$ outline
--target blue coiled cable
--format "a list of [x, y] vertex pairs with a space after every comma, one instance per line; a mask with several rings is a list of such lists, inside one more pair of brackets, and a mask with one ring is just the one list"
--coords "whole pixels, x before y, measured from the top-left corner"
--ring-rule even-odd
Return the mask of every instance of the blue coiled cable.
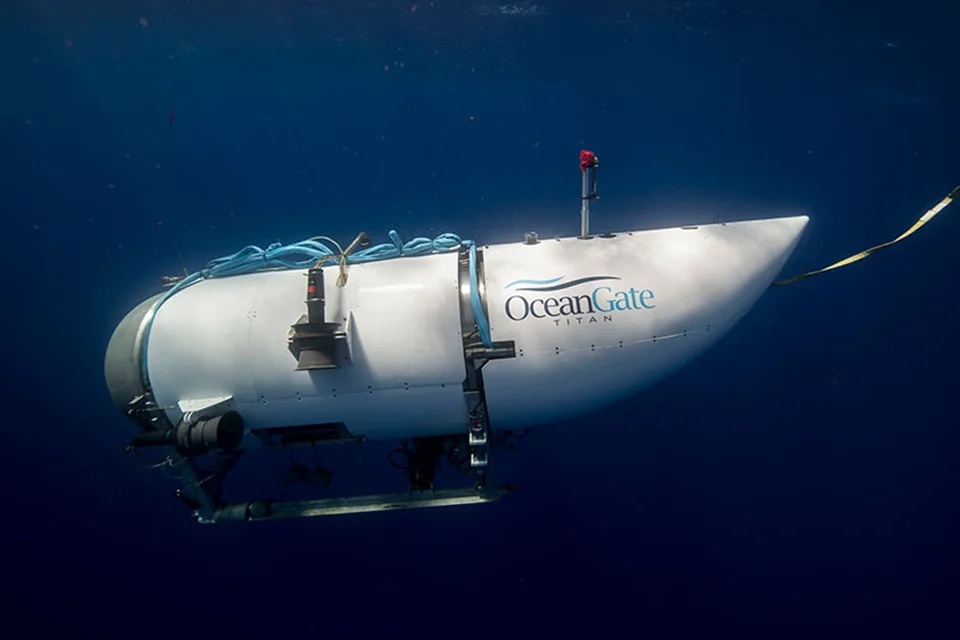
[[[200, 271], [189, 275], [168, 290], [158, 302], [144, 328], [140, 357], [142, 379], [146, 385], [148, 380], [146, 355], [150, 329], [157, 310], [175, 293], [203, 279], [227, 277], [257, 272], [266, 269], [309, 269], [321, 259], [340, 255], [318, 239], [313, 238], [285, 246], [276, 241], [265, 250], [251, 244], [233, 254], [212, 260]], [[393, 258], [442, 253], [459, 249], [462, 245], [470, 249], [469, 269], [471, 289], [471, 304], [482, 342], [487, 348], [492, 346], [489, 325], [480, 299], [477, 267], [476, 244], [471, 240], [462, 240], [457, 234], [445, 233], [434, 238], [418, 237], [403, 244], [396, 230], [391, 230], [388, 235], [392, 241], [350, 253], [346, 258], [347, 265], [378, 261]]]

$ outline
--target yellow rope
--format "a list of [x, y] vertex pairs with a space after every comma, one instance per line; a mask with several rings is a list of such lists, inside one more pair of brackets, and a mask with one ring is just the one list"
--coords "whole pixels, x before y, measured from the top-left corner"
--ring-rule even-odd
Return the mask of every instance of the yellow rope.
[[934, 217], [954, 200], [960, 197], [960, 186], [958, 186], [936, 205], [924, 214], [908, 229], [896, 238], [888, 242], [872, 247], [820, 269], [804, 273], [785, 279], [773, 282], [772, 286], [785, 286], [813, 276], [857, 262], [880, 250], [893, 245], [910, 236]]

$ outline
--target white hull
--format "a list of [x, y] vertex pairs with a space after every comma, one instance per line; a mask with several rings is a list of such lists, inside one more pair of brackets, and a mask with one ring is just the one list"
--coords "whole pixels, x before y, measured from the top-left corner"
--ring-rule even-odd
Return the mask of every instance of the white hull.
[[[346, 287], [335, 287], [337, 268], [325, 268], [326, 320], [343, 325], [347, 348], [339, 368], [299, 372], [287, 343], [288, 328], [304, 311], [304, 271], [273, 271], [201, 281], [178, 292], [157, 309], [149, 337], [146, 369], [156, 402], [175, 424], [183, 411], [223, 397], [242, 415], [247, 429], [342, 422], [353, 435], [378, 438], [465, 433], [468, 418], [463, 386], [466, 373], [461, 325], [462, 287], [456, 252], [351, 265]], [[574, 417], [635, 393], [687, 364], [723, 336], [753, 305], [780, 272], [807, 224], [806, 216], [627, 233], [584, 240], [573, 238], [482, 247], [483, 267], [481, 291], [494, 341], [514, 341], [517, 357], [488, 362], [482, 372], [492, 429], [514, 428]]]
[[[493, 338], [516, 340], [518, 358], [490, 363], [483, 373], [492, 422], [505, 428], [552, 421], [586, 413], [635, 393], [678, 370], [723, 337], [770, 286], [793, 251], [809, 218], [796, 217], [639, 232], [589, 240], [546, 241], [534, 246], [495, 246], [486, 250], [486, 289]], [[518, 292], [529, 299], [596, 294], [596, 313], [563, 315], [561, 311], [577, 311], [576, 304], [551, 305], [551, 314], [514, 321], [506, 313], [507, 300], [526, 285], [506, 286], [521, 278], [550, 280], [563, 276], [553, 287], [591, 276], [613, 276], [616, 280], [598, 280], [551, 292]], [[524, 303], [514, 298], [511, 312], [516, 318], [523, 314]], [[541, 311], [539, 302], [530, 311]]]

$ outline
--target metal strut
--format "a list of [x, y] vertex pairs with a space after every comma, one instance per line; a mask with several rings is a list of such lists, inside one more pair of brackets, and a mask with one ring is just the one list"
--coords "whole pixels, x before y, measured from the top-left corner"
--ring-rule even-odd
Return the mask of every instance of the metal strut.
[[463, 339], [466, 376], [464, 383], [464, 394], [467, 401], [469, 422], [467, 438], [470, 466], [474, 473], [474, 488], [479, 495], [489, 491], [489, 462], [491, 430], [483, 382], [482, 369], [491, 359], [515, 358], [515, 345], [513, 341], [494, 342], [488, 337], [484, 340], [479, 328], [473, 302], [472, 295], [483, 304], [482, 290], [473, 291], [473, 283], [482, 283], [483, 263], [482, 253], [475, 252], [473, 258], [477, 261], [473, 266], [477, 275], [471, 278], [471, 256], [469, 251], [462, 251], [460, 258], [460, 283], [471, 283], [470, 287], [461, 286], [461, 328]]

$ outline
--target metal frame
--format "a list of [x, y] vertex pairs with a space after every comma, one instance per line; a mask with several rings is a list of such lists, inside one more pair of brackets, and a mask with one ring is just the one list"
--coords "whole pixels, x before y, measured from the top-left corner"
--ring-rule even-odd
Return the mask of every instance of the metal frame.
[[[456, 506], [492, 502], [513, 489], [510, 485], [493, 487], [490, 483], [490, 425], [483, 385], [482, 369], [489, 360], [515, 357], [514, 342], [499, 342], [490, 347], [485, 347], [479, 337], [470, 297], [469, 251], [465, 248], [459, 254], [460, 311], [465, 372], [463, 391], [467, 403], [469, 420], [465, 433], [451, 435], [466, 438], [471, 469], [474, 479], [473, 486], [423, 492], [361, 495], [326, 499], [283, 501], [260, 499], [232, 502], [220, 502], [220, 491], [227, 476], [244, 454], [244, 450], [218, 453], [211, 471], [202, 470], [199, 459], [174, 448], [164, 463], [177, 469], [182, 485], [175, 493], [192, 511], [198, 522], [205, 524], [353, 514], [403, 509]], [[157, 406], [144, 371], [144, 392], [129, 408], [128, 415], [137, 420], [149, 432], [174, 428], [162, 407]], [[190, 420], [204, 411], [229, 409], [232, 398], [218, 397], [200, 403], [180, 404], [185, 420]], [[328, 442], [363, 442], [364, 437], [356, 437], [341, 423], [313, 425], [336, 436], [318, 439], [308, 444], [322, 444]], [[276, 429], [253, 429], [246, 435], [258, 440], [264, 448], [287, 448], [301, 443], [288, 443], [279, 436]], [[478, 279], [482, 284], [482, 253], [478, 252]]]

